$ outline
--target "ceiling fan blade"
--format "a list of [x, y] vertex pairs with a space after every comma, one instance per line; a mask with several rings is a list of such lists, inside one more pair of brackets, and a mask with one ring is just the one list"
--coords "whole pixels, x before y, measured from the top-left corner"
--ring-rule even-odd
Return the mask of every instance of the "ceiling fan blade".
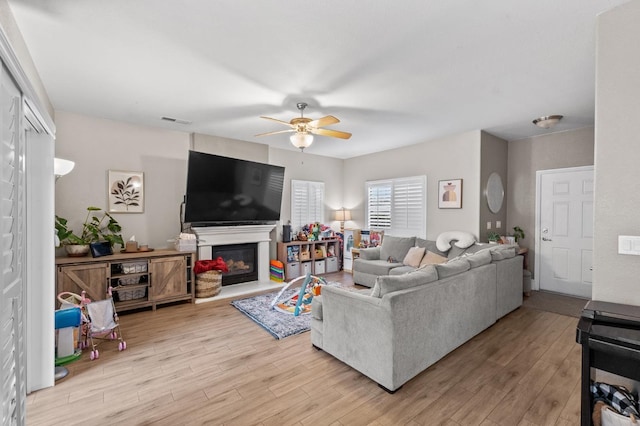
[[310, 121], [307, 125], [315, 128], [324, 127], [334, 124], [338, 123], [341, 121], [339, 119], [333, 116], [329, 115], [316, 120]]
[[296, 132], [295, 131], [294, 129], [290, 129], [286, 130], [276, 131], [271, 132], [263, 133], [255, 135], [256, 137], [272, 135], [277, 134], [292, 132]]
[[326, 136], [339, 138], [344, 139], [349, 139], [352, 135], [351, 133], [334, 130], [330, 129], [314, 128], [310, 128], [309, 131], [311, 133]]
[[288, 122], [270, 117], [262, 116], [260, 118], [273, 121], [279, 123], [286, 125], [290, 127], [294, 127], [293, 126], [290, 122]]

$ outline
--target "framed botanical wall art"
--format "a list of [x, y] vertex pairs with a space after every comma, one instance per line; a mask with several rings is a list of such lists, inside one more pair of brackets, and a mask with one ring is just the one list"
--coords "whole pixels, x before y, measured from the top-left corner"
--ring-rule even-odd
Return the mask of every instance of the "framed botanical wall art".
[[440, 180], [438, 183], [438, 207], [444, 209], [458, 209], [462, 208], [462, 187], [463, 179], [449, 179], [447, 180]]
[[144, 213], [144, 172], [122, 171], [108, 170], [108, 211], [111, 213]]

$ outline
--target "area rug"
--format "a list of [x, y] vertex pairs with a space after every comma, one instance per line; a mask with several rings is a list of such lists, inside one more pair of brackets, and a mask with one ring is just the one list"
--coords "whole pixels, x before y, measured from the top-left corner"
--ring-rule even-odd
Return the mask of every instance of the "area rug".
[[[274, 292], [246, 298], [235, 300], [230, 303], [232, 305], [262, 327], [273, 336], [277, 339], [282, 339], [286, 337], [299, 334], [310, 330], [311, 314], [296, 316], [284, 313], [271, 308], [271, 304], [273, 300], [279, 292]], [[299, 292], [301, 288], [288, 289], [283, 293], [280, 299], [285, 299]], [[326, 285], [339, 286], [341, 285], [335, 282], [331, 282]]]

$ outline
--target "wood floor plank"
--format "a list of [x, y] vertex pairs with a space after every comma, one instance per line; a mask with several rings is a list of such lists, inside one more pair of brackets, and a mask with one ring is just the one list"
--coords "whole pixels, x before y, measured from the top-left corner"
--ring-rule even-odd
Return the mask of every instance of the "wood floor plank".
[[[444, 424], [452, 426], [475, 425], [487, 426], [508, 425], [577, 424], [579, 417], [579, 378], [580, 352], [575, 340], [576, 319], [535, 309], [521, 308], [509, 314], [408, 382], [393, 396], [380, 389], [375, 382], [328, 354], [312, 348], [308, 333], [277, 340], [225, 301], [202, 304], [178, 304], [153, 311], [141, 311], [120, 316], [121, 330], [129, 349], [119, 352], [114, 342], [101, 343], [99, 360], [90, 361], [86, 350], [81, 360], [67, 365], [71, 374], [53, 387], [30, 394], [27, 399], [27, 421], [29, 425], [80, 424], [167, 425], [331, 425], [338, 426], [365, 425], [380, 426]], [[351, 274], [337, 273], [329, 279], [352, 285]]]

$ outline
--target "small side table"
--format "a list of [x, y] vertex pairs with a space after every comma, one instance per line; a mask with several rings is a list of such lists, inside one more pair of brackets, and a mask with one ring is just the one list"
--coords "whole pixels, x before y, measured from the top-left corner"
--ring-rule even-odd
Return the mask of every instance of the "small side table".
[[520, 247], [517, 252], [517, 255], [523, 256], [523, 292], [525, 296], [529, 297], [531, 293], [531, 275], [528, 269], [528, 248], [524, 247]]
[[528, 248], [524, 247], [519, 247], [519, 249], [517, 253], [518, 255], [522, 255], [524, 257], [523, 264], [523, 269], [528, 270]]

